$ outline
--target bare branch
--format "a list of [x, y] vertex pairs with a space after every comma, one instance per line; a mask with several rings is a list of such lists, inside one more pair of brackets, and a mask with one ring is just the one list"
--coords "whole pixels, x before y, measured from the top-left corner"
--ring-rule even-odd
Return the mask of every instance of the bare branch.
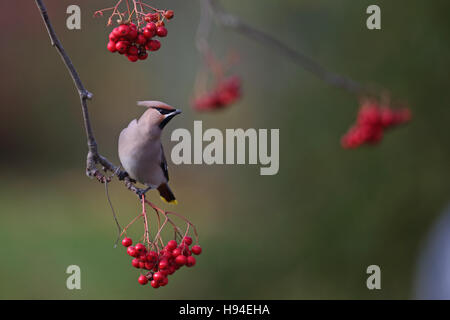
[[251, 26], [238, 17], [225, 11], [218, 0], [201, 0], [202, 12], [211, 12], [214, 16], [216, 21], [219, 25], [233, 29], [239, 33], [276, 49], [296, 63], [325, 82], [333, 86], [344, 89], [352, 93], [361, 93], [365, 90], [362, 85], [347, 77], [327, 70], [318, 63], [309, 57], [295, 50], [282, 42], [278, 39], [262, 31]]
[[88, 111], [87, 100], [92, 100], [93, 94], [86, 90], [71, 60], [65, 51], [53, 28], [47, 13], [47, 10], [42, 0], [35, 0], [48, 32], [52, 46], [54, 46], [61, 57], [69, 72], [72, 78], [80, 96], [83, 117], [87, 140], [88, 150], [86, 165], [86, 173], [89, 177], [93, 177], [102, 183], [111, 181], [111, 177], [106, 176], [97, 168], [97, 164], [100, 164], [105, 172], [109, 170], [120, 179], [124, 180], [127, 188], [137, 194], [142, 190], [136, 187], [131, 179], [126, 176], [126, 172], [120, 171], [120, 167], [116, 166], [107, 159], [98, 153], [97, 143], [94, 136]]

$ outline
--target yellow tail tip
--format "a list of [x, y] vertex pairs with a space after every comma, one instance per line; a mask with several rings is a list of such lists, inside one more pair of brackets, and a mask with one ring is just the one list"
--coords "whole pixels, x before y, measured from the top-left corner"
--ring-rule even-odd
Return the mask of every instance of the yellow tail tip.
[[166, 203], [172, 204], [173, 205], [177, 205], [178, 203], [178, 201], [176, 199], [171, 201], [167, 201], [166, 199], [161, 196], [160, 198]]

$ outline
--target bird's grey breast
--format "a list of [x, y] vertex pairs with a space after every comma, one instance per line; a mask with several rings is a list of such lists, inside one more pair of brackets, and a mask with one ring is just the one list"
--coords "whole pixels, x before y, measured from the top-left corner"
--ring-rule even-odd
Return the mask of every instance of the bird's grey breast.
[[119, 157], [123, 167], [132, 178], [144, 184], [155, 187], [164, 182], [164, 176], [160, 167], [162, 157], [161, 143], [159, 139], [153, 139], [149, 136], [141, 133], [138, 126], [133, 122], [121, 132], [119, 139]]

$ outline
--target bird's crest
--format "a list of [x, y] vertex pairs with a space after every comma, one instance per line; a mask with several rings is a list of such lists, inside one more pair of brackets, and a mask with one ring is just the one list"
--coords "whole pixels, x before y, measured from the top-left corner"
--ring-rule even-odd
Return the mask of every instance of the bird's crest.
[[148, 108], [150, 108], [155, 107], [169, 110], [173, 110], [174, 108], [171, 106], [163, 102], [154, 100], [150, 100], [152, 101], [138, 101], [137, 104], [138, 106], [142, 106]]

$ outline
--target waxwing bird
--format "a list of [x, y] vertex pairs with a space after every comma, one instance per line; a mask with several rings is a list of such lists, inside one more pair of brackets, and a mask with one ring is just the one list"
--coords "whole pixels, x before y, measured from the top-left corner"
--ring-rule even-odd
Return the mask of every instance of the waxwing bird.
[[151, 189], [158, 189], [160, 195], [163, 200], [169, 203], [176, 204], [177, 202], [174, 195], [168, 185], [169, 175], [163, 148], [160, 140], [162, 131], [169, 121], [181, 111], [163, 102], [157, 101], [141, 101], [136, 104], [148, 108], [138, 120], [132, 120], [126, 128], [121, 131], [118, 143], [118, 151], [121, 164], [131, 178], [149, 187], [145, 192]]

